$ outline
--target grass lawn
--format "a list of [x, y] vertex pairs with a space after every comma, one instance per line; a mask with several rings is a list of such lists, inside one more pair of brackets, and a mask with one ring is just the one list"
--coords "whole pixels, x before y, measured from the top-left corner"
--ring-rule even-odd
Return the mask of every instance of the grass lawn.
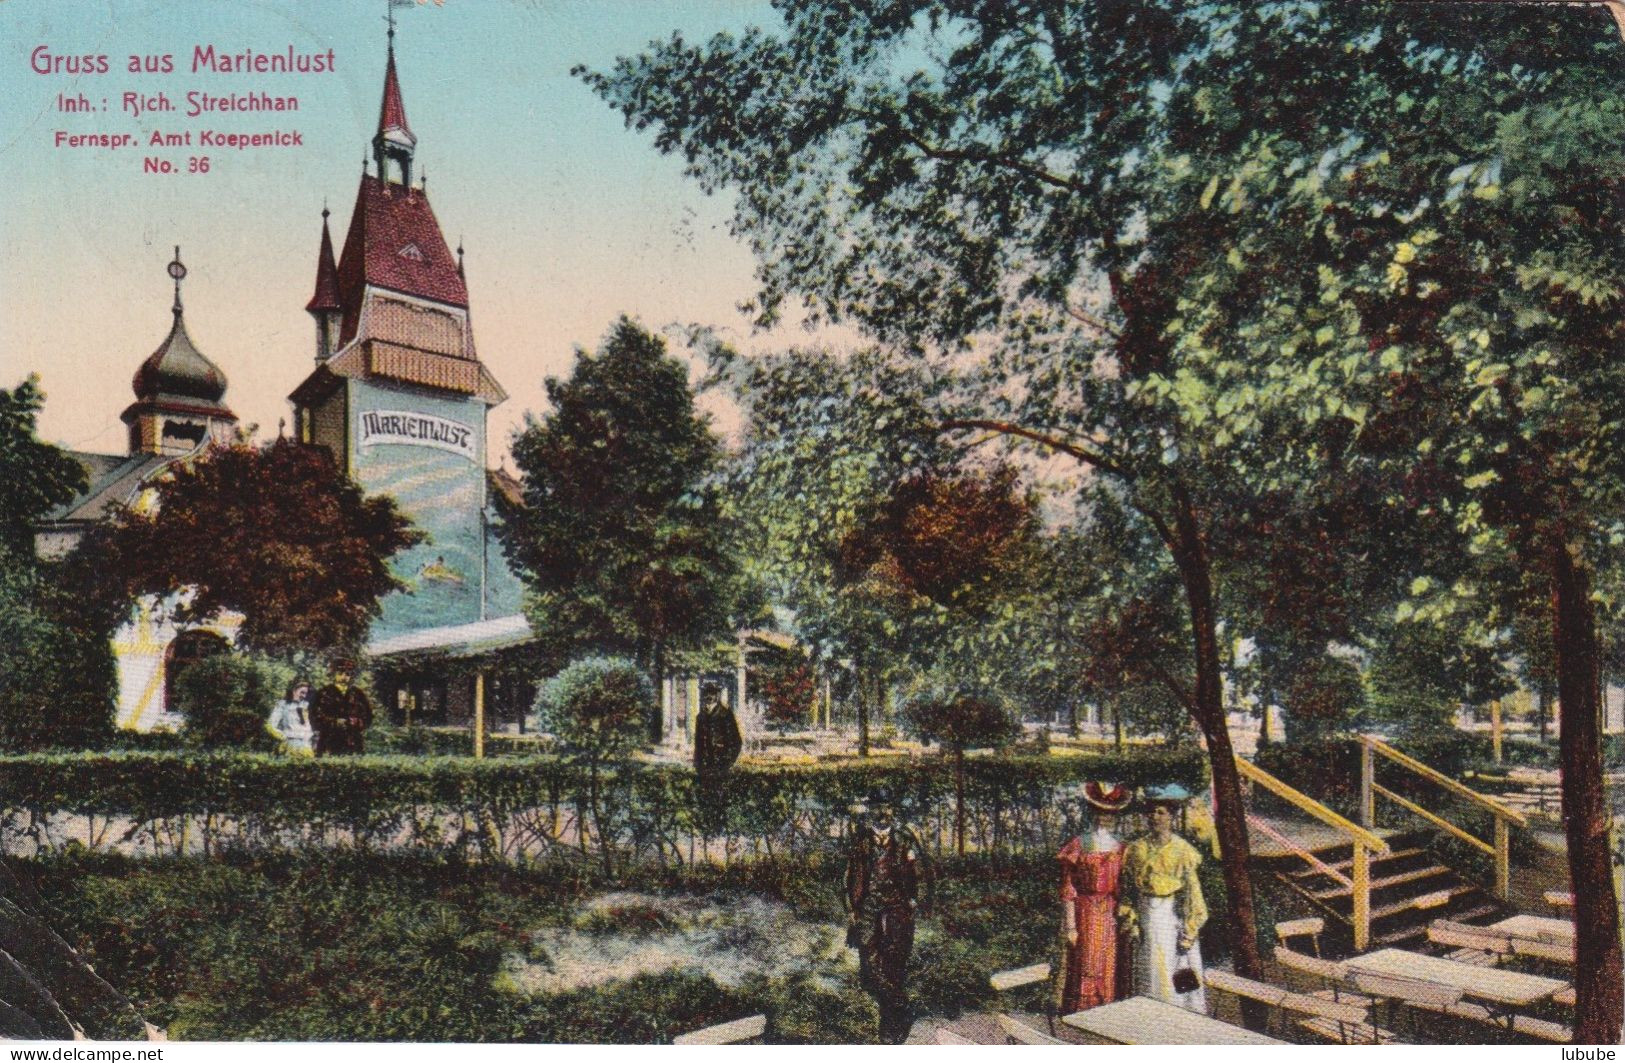
[[[151, 1020], [176, 1039], [651, 1043], [709, 1024], [765, 1010], [773, 1042], [869, 1042], [876, 1028], [874, 1006], [858, 987], [854, 954], [843, 948], [839, 861], [659, 872], [607, 885], [575, 871], [474, 867], [414, 856], [315, 855], [135, 861], [115, 856], [64, 856], [12, 865], [41, 888], [56, 926]], [[1049, 958], [1056, 918], [1051, 861], [1034, 858], [993, 868], [980, 859], [940, 867], [934, 915], [920, 921], [911, 990], [918, 1014], [950, 1018], [990, 1002], [989, 972]], [[1039, 1006], [1035, 990], [1010, 1006]]]

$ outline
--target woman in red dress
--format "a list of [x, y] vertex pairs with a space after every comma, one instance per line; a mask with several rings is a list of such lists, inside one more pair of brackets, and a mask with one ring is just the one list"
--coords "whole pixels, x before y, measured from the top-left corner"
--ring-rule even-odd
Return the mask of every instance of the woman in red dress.
[[1062, 962], [1056, 984], [1059, 1012], [1064, 1015], [1110, 1002], [1118, 998], [1119, 938], [1116, 913], [1119, 876], [1123, 865], [1123, 845], [1113, 833], [1118, 815], [1128, 804], [1132, 794], [1123, 786], [1105, 786], [1092, 782], [1085, 785], [1081, 798], [1091, 810], [1093, 828], [1067, 842], [1057, 855], [1061, 866]]

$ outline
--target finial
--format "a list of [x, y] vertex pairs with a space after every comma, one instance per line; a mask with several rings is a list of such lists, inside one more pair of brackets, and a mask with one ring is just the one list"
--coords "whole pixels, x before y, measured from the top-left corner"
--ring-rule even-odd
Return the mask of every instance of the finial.
[[174, 300], [172, 311], [178, 318], [182, 312], [182, 304], [180, 290], [182, 281], [187, 274], [186, 267], [181, 263], [179, 245], [176, 245], [174, 258], [167, 268], [168, 273], [174, 281]]
[[386, 0], [386, 21], [388, 25], [388, 30], [387, 34], [391, 49], [395, 32], [395, 17], [394, 12], [395, 0]]
[[364, 150], [363, 159], [363, 177], [367, 176], [369, 160]]
[[286, 423], [285, 418], [279, 416], [278, 423], [278, 438], [281, 439], [285, 437], [285, 431]]
[[458, 272], [460, 277], [464, 275], [464, 250], [462, 237], [460, 236], [458, 245], [456, 251], [458, 258]]
[[325, 196], [322, 211], [322, 215], [325, 224], [330, 215], [330, 212], [328, 208], [328, 202]]
[[426, 194], [427, 180], [426, 165], [420, 172], [420, 191]]

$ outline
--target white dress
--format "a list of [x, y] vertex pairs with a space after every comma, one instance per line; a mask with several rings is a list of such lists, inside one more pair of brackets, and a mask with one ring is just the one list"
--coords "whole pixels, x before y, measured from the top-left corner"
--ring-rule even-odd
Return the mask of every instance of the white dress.
[[289, 752], [313, 752], [313, 731], [309, 716], [308, 703], [301, 701], [285, 701], [278, 704], [272, 713], [268, 722], [269, 729], [281, 739]]

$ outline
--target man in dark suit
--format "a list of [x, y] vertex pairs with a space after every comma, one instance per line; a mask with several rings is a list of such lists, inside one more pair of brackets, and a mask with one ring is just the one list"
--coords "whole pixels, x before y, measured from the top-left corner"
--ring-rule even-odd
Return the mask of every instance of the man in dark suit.
[[894, 823], [892, 795], [878, 792], [865, 801], [867, 820], [857, 828], [849, 851], [845, 877], [845, 897], [849, 911], [848, 944], [858, 948], [861, 986], [876, 1000], [880, 1016], [878, 1033], [881, 1043], [900, 1044], [907, 1039], [913, 1022], [907, 987], [907, 970], [912, 950], [920, 886], [924, 880], [929, 908], [931, 878], [920, 842], [910, 830]]
[[720, 689], [715, 683], [706, 683], [702, 698], [702, 705], [696, 717], [694, 748], [694, 764], [702, 802], [709, 815], [719, 815], [723, 806], [726, 779], [742, 751], [742, 737], [735, 713], [722, 701]]
[[318, 756], [361, 754], [364, 750], [364, 733], [373, 721], [373, 707], [367, 695], [353, 684], [356, 663], [350, 659], [340, 659], [334, 663], [333, 682], [319, 689], [311, 700], [309, 714], [315, 736], [315, 751]]

